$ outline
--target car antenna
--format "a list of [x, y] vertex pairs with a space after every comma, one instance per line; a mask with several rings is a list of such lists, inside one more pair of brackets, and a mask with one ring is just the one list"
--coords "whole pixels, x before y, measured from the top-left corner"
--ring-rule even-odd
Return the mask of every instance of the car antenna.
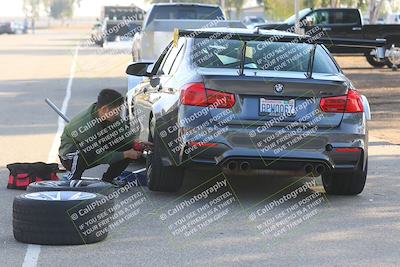
[[315, 54], [316, 49], [317, 45], [318, 44], [314, 44], [312, 50], [310, 52], [310, 56], [308, 66], [306, 77], [309, 79], [312, 79], [313, 70]]
[[247, 41], [244, 41], [242, 48], [241, 55], [240, 68], [239, 72], [239, 76], [243, 76], [244, 74], [244, 68], [246, 55], [246, 51]]

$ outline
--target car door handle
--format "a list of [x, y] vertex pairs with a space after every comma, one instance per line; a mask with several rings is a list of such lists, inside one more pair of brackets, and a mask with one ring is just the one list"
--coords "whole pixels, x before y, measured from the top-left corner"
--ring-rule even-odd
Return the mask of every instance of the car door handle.
[[359, 31], [363, 29], [360, 27], [353, 27], [352, 30], [355, 31]]
[[325, 31], [330, 31], [333, 29], [329, 27], [323, 27], [322, 29]]

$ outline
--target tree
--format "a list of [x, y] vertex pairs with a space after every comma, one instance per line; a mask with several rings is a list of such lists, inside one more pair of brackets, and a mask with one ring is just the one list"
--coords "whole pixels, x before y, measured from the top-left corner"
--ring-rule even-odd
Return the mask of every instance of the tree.
[[225, 6], [222, 8], [226, 11], [228, 18], [232, 19], [231, 18], [232, 14], [231, 13], [232, 9], [236, 11], [236, 19], [239, 19], [240, 17], [240, 16], [244, 2], [244, 0], [225, 0]]
[[81, 0], [23, 0], [23, 10], [26, 16], [30, 16], [34, 18], [38, 18], [40, 9], [43, 7], [44, 11], [48, 14], [48, 16], [52, 17], [56, 19], [60, 19], [69, 18], [73, 16], [74, 6], [75, 4], [79, 4]]
[[267, 17], [272, 19], [273, 20], [280, 20], [285, 19], [289, 17], [294, 14], [294, 4], [293, 0], [282, 0], [278, 1], [274, 0], [264, 0], [264, 5], [267, 15]]
[[72, 17], [75, 0], [54, 0], [50, 1], [50, 16], [56, 19], [61, 19], [68, 18]]
[[392, 11], [395, 12], [399, 12], [400, 10], [400, 1], [392, 1], [391, 3], [392, 7]]
[[380, 12], [384, 2], [384, 0], [370, 0], [369, 7], [369, 21], [371, 24], [375, 24], [377, 21], [379, 17]]
[[331, 6], [332, 8], [336, 8], [340, 6], [340, 0], [331, 0]]
[[233, 4], [236, 10], [236, 16], [238, 20], [240, 18], [240, 16], [244, 2], [244, 0], [234, 0], [234, 3]]
[[26, 16], [30, 16], [34, 18], [38, 18], [39, 17], [39, 13], [41, 2], [40, 0], [24, 0], [23, 3], [23, 11], [25, 15]]

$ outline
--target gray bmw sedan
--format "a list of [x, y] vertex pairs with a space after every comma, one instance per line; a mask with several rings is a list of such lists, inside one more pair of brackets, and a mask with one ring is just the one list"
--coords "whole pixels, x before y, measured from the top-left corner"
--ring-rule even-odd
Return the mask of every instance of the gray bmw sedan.
[[173, 41], [164, 51], [156, 62], [138, 62], [130, 64], [127, 69], [127, 74], [144, 77], [136, 87], [129, 90], [127, 96], [128, 110], [131, 126], [140, 131], [140, 139], [154, 142], [154, 149], [147, 159], [147, 177], [150, 190], [163, 191], [177, 191], [181, 186], [185, 169], [193, 165], [218, 166], [225, 173], [249, 175], [256, 173], [273, 173], [280, 172], [297, 175], [322, 176], [324, 188], [328, 194], [342, 194], [353, 195], [361, 193], [366, 182], [368, 161], [368, 134], [367, 121], [370, 117], [369, 105], [365, 96], [360, 95], [342, 71], [325, 46], [332, 45], [373, 47], [384, 47], [385, 41], [336, 40], [322, 37], [318, 38], [277, 31], [238, 29], [214, 29], [177, 31]]

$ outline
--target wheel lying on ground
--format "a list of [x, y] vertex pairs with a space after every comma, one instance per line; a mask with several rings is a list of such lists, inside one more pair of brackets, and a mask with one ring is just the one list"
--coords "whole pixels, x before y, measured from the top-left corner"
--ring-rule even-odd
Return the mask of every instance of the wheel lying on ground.
[[322, 180], [324, 188], [327, 194], [340, 195], [356, 195], [362, 192], [364, 188], [366, 182], [368, 166], [368, 160], [366, 163], [365, 170], [356, 170], [352, 171], [340, 172], [331, 171], [323, 174], [322, 176]]
[[[107, 216], [102, 217], [101, 224], [99, 219], [99, 215], [111, 210], [113, 203], [112, 201], [106, 201], [105, 196], [99, 194], [84, 192], [62, 191], [46, 191], [25, 194], [15, 197], [13, 204], [13, 230], [14, 238], [20, 242], [33, 244], [52, 245], [77, 245], [94, 243], [104, 240], [108, 234], [108, 226], [110, 221], [105, 220]], [[93, 222], [94, 219], [98, 221], [92, 224], [84, 224], [87, 222]], [[108, 216], [112, 216], [111, 211]]]
[[175, 192], [179, 190], [182, 184], [184, 175], [184, 169], [181, 167], [167, 167], [162, 165], [161, 151], [164, 147], [161, 139], [156, 132], [153, 142], [154, 142], [154, 149], [152, 154], [148, 155], [146, 163], [147, 171], [147, 184], [149, 189], [153, 191], [171, 192]]
[[84, 192], [99, 193], [105, 195], [107, 195], [113, 192], [114, 188], [112, 184], [100, 181], [86, 180], [72, 180], [68, 181], [48, 181], [36, 182], [32, 183], [27, 187], [27, 191], [30, 192], [54, 191], [77, 191]]

